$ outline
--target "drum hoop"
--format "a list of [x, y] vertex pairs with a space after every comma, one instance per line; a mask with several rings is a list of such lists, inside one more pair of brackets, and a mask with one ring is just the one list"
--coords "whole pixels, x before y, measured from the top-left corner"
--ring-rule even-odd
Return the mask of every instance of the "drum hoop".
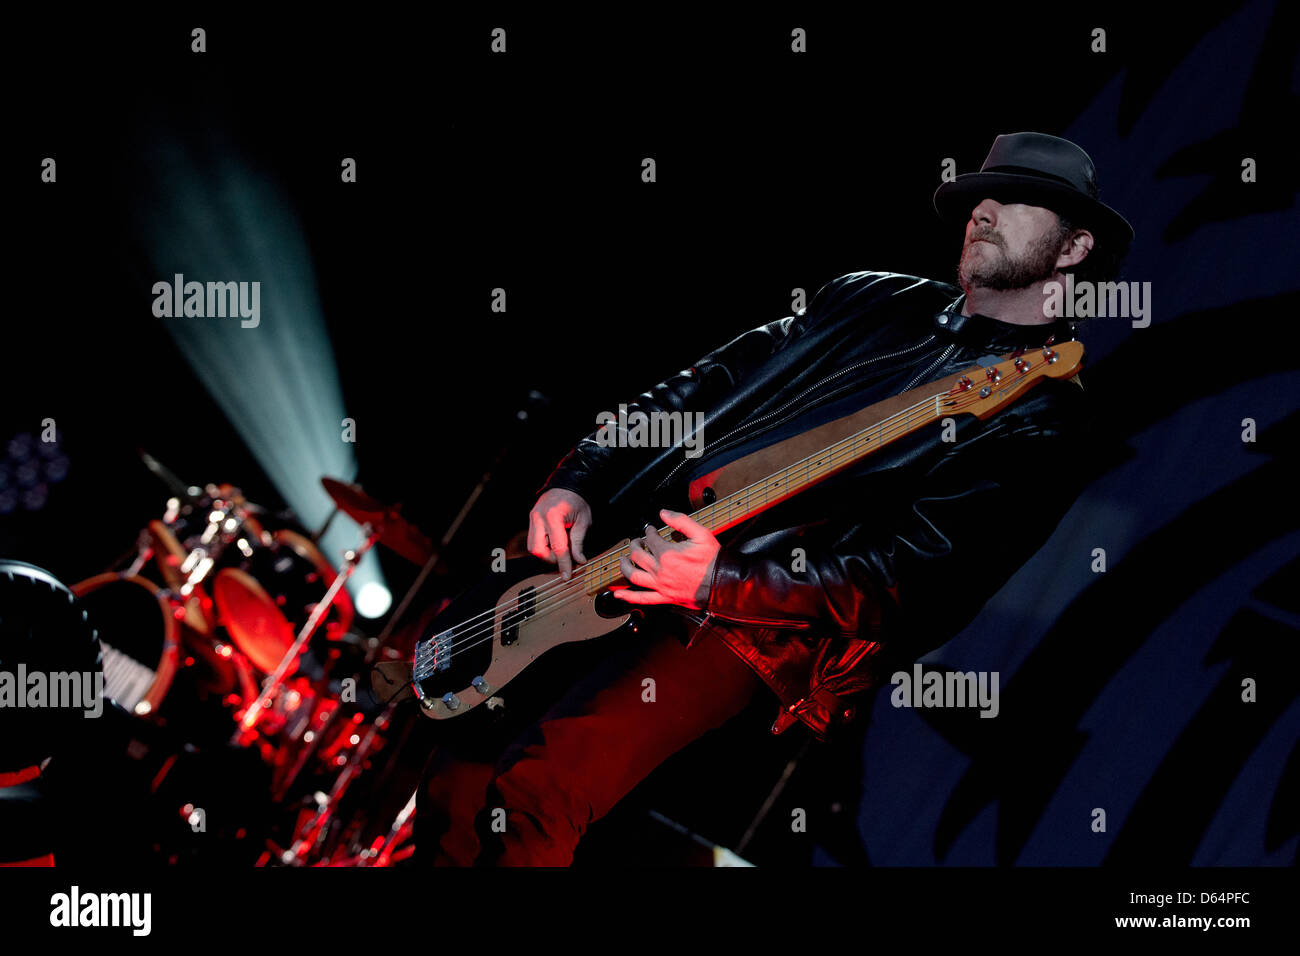
[[[166, 584], [176, 593], [184, 585], [185, 579], [176, 568], [168, 565], [164, 557], [169, 554], [183, 562], [188, 555], [184, 547], [164, 522], [156, 519], [148, 522], [147, 529], [155, 544], [155, 563]], [[186, 625], [203, 636], [211, 633], [212, 623], [204, 609], [204, 602], [207, 596], [204, 584], [200, 583], [194, 587], [189, 598], [184, 604]]]
[[181, 587], [185, 580], [177, 568], [169, 566], [165, 559], [168, 555], [173, 556], [182, 562], [188, 554], [173, 532], [160, 520], [155, 519], [148, 522], [147, 528], [157, 547], [156, 563], [167, 584], [174, 589]]
[[273, 533], [274, 540], [287, 545], [299, 555], [310, 562], [322, 576], [326, 586], [330, 585], [337, 573], [320, 550], [306, 537], [288, 529], [280, 529]]
[[92, 577], [71, 586], [70, 590], [79, 598], [89, 594], [112, 582], [125, 581], [144, 588], [153, 596], [159, 605], [164, 624], [164, 635], [162, 655], [155, 670], [155, 677], [145, 694], [137, 704], [144, 702], [149, 703], [149, 712], [143, 715], [136, 712], [135, 716], [155, 719], [161, 704], [171, 685], [179, 665], [179, 637], [177, 621], [173, 615], [171, 603], [171, 592], [141, 576], [120, 572], [107, 572]]
[[[288, 546], [301, 557], [310, 562], [321, 576], [321, 580], [327, 588], [332, 585], [338, 573], [317, 546], [307, 537], [288, 529], [282, 529], [275, 532], [273, 536], [275, 540]], [[345, 587], [340, 590], [334, 601], [339, 616], [338, 629], [345, 631], [350, 627], [355, 611], [350, 595]]]

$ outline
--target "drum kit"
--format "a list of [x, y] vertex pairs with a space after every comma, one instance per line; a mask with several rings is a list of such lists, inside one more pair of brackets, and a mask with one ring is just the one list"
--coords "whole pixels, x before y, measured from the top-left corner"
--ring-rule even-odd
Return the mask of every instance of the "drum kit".
[[[106, 694], [136, 719], [182, 731], [190, 751], [216, 747], [252, 752], [268, 772], [271, 801], [281, 820], [267, 831], [257, 865], [389, 865], [411, 855], [414, 795], [399, 809], [371, 792], [384, 787], [404, 733], [390, 703], [373, 701], [367, 691], [371, 666], [403, 655], [389, 644], [394, 625], [437, 557], [432, 544], [393, 507], [372, 499], [356, 485], [327, 478], [321, 481], [337, 507], [361, 525], [361, 539], [336, 568], [318, 548], [318, 538], [250, 501], [233, 485], [185, 486], [146, 456], [146, 462], [174, 491], [160, 518], [150, 520], [118, 567], [72, 586], [100, 635]], [[352, 629], [355, 609], [344, 585], [366, 553], [377, 543], [425, 567], [422, 575], [379, 637], [367, 637]], [[183, 818], [196, 810], [188, 804], [179, 808]]]

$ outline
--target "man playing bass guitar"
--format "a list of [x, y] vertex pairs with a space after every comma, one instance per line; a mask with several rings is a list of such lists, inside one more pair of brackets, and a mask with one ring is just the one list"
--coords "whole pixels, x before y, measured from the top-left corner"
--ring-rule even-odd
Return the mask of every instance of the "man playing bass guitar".
[[[550, 476], [529, 516], [528, 549], [568, 580], [585, 561], [592, 526], [640, 530], [622, 561], [621, 601], [647, 610], [646, 626], [634, 637], [622, 638], [598, 668], [489, 764], [435, 754], [423, 789], [417, 833], [422, 857], [444, 865], [567, 865], [583, 833], [664, 760], [746, 708], [756, 693], [774, 697], [774, 734], [799, 724], [819, 740], [853, 718], [855, 697], [957, 634], [1048, 537], [1082, 490], [1076, 469], [1090, 421], [1080, 380], [1044, 380], [1031, 394], [986, 420], [961, 415], [954, 435], [940, 441], [937, 428], [917, 432], [814, 487], [716, 536], [682, 511], [691, 477], [869, 405], [1022, 347], [1028, 351], [1074, 339], [1073, 323], [1044, 310], [1046, 283], [1111, 280], [1133, 237], [1127, 221], [1098, 200], [1094, 164], [1078, 145], [1043, 133], [999, 135], [981, 170], [942, 184], [933, 201], [942, 219], [966, 227], [956, 286], [889, 272], [854, 272], [824, 284], [804, 311], [746, 332], [638, 397], [629, 412], [701, 414], [706, 438], [701, 458], [689, 458], [682, 447], [614, 447], [595, 433], [577, 444]], [[660, 523], [678, 531], [669, 541], [654, 531]], [[650, 511], [652, 502], [677, 502], [671, 509]], [[646, 700], [646, 678], [654, 680], [653, 703]]]

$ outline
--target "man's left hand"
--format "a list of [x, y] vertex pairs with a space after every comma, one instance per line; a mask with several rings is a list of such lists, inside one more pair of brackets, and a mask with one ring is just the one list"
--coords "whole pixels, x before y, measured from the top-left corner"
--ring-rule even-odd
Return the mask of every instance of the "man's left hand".
[[666, 525], [687, 536], [685, 541], [675, 542], [664, 540], [652, 526], [646, 525], [647, 535], [630, 541], [628, 554], [619, 561], [623, 575], [631, 584], [647, 590], [636, 591], [623, 584], [614, 586], [615, 596], [624, 602], [643, 605], [674, 604], [696, 609], [707, 607], [716, 558], [721, 545], [710, 531], [685, 514], [664, 510], [659, 513]]

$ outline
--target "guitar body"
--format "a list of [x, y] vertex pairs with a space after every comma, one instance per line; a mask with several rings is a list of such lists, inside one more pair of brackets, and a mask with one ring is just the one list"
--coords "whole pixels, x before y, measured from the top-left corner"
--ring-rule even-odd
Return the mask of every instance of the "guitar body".
[[559, 588], [560, 578], [553, 565], [531, 557], [507, 560], [504, 571], [488, 575], [480, 584], [457, 599], [432, 624], [432, 635], [418, 646], [412, 683], [425, 715], [438, 720], [459, 716], [491, 700], [506, 684], [546, 651], [563, 644], [586, 640], [612, 633], [627, 623], [633, 614], [604, 589], [593, 596], [582, 589], [576, 578], [569, 588]]

